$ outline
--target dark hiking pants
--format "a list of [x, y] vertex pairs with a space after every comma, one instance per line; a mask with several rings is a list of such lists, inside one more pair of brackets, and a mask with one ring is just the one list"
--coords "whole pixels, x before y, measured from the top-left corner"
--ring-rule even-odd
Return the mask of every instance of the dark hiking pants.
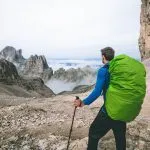
[[101, 111], [100, 110], [97, 116], [91, 125], [89, 131], [89, 135], [88, 146], [87, 150], [97, 150], [98, 143], [101, 138], [111, 129], [112, 129], [115, 137], [116, 145], [116, 150], [126, 150], [126, 123], [121, 121], [117, 121], [113, 120], [103, 112]]

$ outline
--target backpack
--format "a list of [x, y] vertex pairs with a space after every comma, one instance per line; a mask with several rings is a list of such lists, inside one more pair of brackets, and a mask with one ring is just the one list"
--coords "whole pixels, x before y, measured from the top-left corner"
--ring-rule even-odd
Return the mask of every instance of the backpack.
[[146, 71], [144, 65], [138, 61], [128, 56], [123, 54], [116, 57], [112, 60], [111, 60], [109, 64], [110, 82], [109, 87], [106, 94], [106, 99], [105, 106], [108, 116], [114, 120], [118, 120], [126, 122], [129, 122], [135, 119], [140, 112], [146, 92]]

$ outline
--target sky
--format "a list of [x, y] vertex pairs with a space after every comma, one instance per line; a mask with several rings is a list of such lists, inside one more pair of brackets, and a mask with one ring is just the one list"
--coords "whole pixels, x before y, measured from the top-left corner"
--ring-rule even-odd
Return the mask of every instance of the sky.
[[44, 55], [48, 58], [98, 58], [100, 49], [106, 46], [111, 46], [116, 50], [117, 54], [124, 53], [132, 56], [138, 58], [140, 57], [139, 52], [138, 41], [140, 30], [140, 16], [141, 0], [71, 0], [0, 0], [0, 51], [6, 46], [12, 46], [18, 49], [22, 49], [24, 57], [27, 58], [31, 55], [37, 54], [40, 55]]

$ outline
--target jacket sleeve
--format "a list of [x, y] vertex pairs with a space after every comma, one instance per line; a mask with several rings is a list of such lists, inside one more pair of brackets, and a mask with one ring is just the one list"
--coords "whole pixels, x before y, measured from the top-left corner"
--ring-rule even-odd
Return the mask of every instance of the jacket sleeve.
[[100, 68], [97, 75], [97, 79], [96, 84], [94, 89], [88, 97], [83, 100], [83, 102], [85, 105], [89, 105], [93, 102], [101, 95], [104, 84], [105, 84], [106, 72], [107, 71], [106, 68]]

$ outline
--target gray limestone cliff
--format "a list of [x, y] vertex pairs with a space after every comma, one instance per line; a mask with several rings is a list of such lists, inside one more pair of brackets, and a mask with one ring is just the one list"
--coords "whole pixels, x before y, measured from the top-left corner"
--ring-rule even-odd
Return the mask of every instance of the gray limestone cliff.
[[141, 23], [140, 35], [139, 42], [139, 47], [141, 55], [142, 60], [149, 58], [150, 58], [150, 0], [142, 0], [141, 11], [140, 23]]

